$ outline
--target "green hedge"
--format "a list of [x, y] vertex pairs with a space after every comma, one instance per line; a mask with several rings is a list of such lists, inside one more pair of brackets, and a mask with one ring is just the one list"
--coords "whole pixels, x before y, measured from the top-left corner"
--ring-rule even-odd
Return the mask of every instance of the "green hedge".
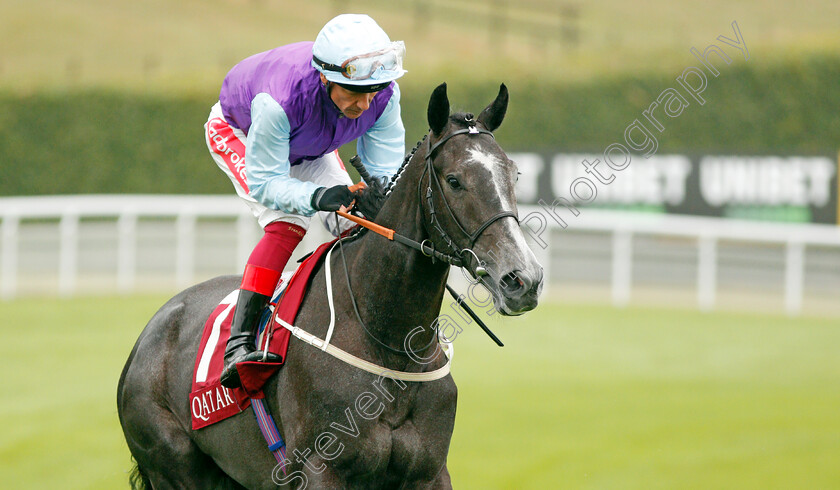
[[[661, 152], [816, 153], [835, 152], [840, 142], [840, 56], [800, 58], [782, 65], [760, 66], [754, 61], [735, 60], [718, 78], [710, 78], [702, 106], [688, 96], [675, 81], [677, 75], [610, 79], [588, 84], [561, 85], [538, 80], [510, 80], [511, 104], [507, 119], [498, 133], [499, 142], [509, 151], [536, 150], [564, 151], [603, 150], [609, 143], [623, 141], [624, 128], [638, 118], [644, 122], [642, 113], [666, 87], [677, 88], [691, 104], [678, 118], [659, 117], [666, 129], [657, 134]], [[168, 98], [159, 96], [97, 91], [82, 91], [57, 94], [0, 94], [0, 195], [100, 193], [230, 193], [229, 182], [211, 161], [203, 142], [203, 124], [216, 97], [216, 92]], [[426, 131], [425, 108], [433, 86], [420, 86], [407, 79], [403, 84], [403, 112], [409, 147]], [[499, 81], [448, 80], [453, 108], [478, 112], [495, 97]], [[352, 147], [342, 151], [350, 156]]]

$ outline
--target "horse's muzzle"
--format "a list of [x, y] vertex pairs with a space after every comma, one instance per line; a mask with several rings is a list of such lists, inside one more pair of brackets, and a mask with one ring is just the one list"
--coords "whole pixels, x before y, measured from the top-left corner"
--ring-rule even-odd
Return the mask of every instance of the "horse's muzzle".
[[498, 284], [502, 299], [502, 304], [500, 310], [504, 315], [520, 315], [537, 307], [539, 295], [542, 289], [543, 279], [543, 268], [538, 268], [535, 272], [531, 272], [520, 270], [514, 270], [502, 276]]

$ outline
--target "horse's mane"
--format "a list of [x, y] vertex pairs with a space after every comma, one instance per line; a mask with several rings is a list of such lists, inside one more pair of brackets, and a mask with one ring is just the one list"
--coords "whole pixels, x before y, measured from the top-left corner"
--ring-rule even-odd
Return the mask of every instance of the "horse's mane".
[[[384, 191], [386, 201], [414, 155], [419, 148], [428, 139], [428, 132], [422, 139], [418, 141], [411, 151], [406, 154], [402, 163], [389, 182]], [[467, 118], [474, 118], [473, 113], [461, 112], [455, 112], [449, 116], [450, 123], [461, 126], [465, 126]], [[354, 241], [368, 231], [366, 227], [357, 227], [346, 236], [347, 241]]]
[[410, 161], [423, 142], [427, 139], [428, 133], [420, 140], [419, 140], [412, 150], [405, 156], [402, 163], [394, 175], [391, 179], [385, 191], [386, 200], [388, 197]]

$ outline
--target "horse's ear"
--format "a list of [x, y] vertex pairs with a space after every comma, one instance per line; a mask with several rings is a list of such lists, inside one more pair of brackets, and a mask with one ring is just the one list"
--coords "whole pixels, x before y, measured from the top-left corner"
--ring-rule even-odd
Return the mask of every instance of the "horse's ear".
[[432, 131], [436, 135], [440, 135], [448, 123], [450, 106], [446, 90], [446, 82], [436, 87], [431, 96], [428, 107], [427, 114], [429, 125]]
[[501, 84], [499, 92], [495, 100], [483, 110], [476, 120], [481, 123], [491, 132], [496, 130], [501, 124], [505, 116], [509, 98], [508, 91], [505, 84]]

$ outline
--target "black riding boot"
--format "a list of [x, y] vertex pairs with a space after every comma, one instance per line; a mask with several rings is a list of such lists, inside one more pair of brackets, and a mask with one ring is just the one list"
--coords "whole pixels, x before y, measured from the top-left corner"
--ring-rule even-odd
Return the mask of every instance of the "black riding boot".
[[[231, 327], [231, 334], [226, 346], [224, 357], [225, 366], [221, 379], [221, 384], [229, 389], [241, 386], [239, 374], [236, 369], [236, 364], [242, 362], [263, 361], [263, 351], [256, 351], [256, 333], [258, 322], [263, 310], [271, 297], [251, 291], [240, 289]], [[281, 362], [281, 356], [269, 352], [265, 362]]]

